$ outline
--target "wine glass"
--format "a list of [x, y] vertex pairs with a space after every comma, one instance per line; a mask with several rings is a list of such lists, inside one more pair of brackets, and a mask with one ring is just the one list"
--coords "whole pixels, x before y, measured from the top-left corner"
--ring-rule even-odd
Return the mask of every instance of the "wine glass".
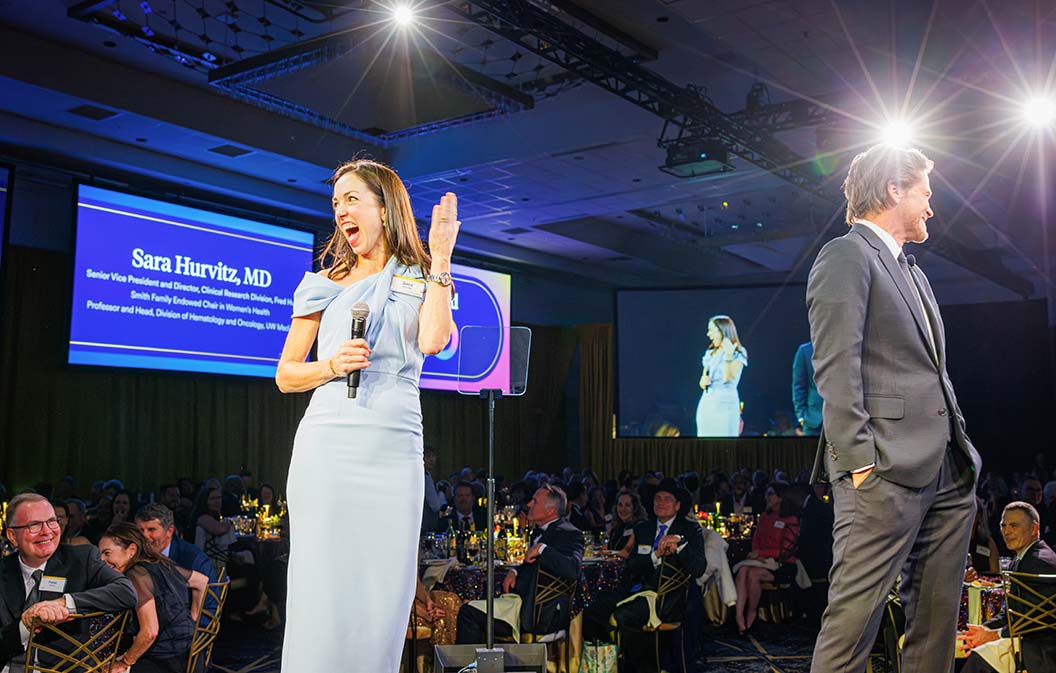
[[477, 536], [471, 535], [466, 545], [466, 553], [469, 560], [470, 564], [475, 564], [480, 550], [480, 544]]

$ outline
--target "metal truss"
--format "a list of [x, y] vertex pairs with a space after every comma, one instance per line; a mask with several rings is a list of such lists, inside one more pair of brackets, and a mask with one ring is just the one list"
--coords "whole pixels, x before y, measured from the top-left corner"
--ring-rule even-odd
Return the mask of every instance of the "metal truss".
[[683, 88], [643, 67], [633, 60], [602, 44], [526, 0], [471, 0], [447, 5], [455, 13], [658, 116], [674, 129], [677, 137], [709, 137], [724, 143], [733, 154], [809, 192], [821, 195], [821, 179], [811, 171], [809, 159], [801, 157], [776, 139], [723, 112], [695, 88]]

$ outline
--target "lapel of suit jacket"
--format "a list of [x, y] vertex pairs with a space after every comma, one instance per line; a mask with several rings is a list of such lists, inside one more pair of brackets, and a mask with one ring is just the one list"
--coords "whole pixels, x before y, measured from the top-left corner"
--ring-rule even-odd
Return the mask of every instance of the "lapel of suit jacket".
[[17, 553], [15, 553], [2, 560], [3, 592], [7, 610], [12, 621], [17, 620], [21, 614], [21, 609], [26, 599], [26, 592]]
[[[62, 545], [59, 545], [55, 552], [48, 561], [45, 567], [44, 574], [46, 576], [67, 579], [68, 584], [68, 569], [65, 554]], [[66, 587], [65, 592], [57, 592], [41, 590], [40, 595], [42, 601], [47, 600], [51, 600], [63, 596], [63, 594], [72, 592], [72, 588]]]
[[921, 299], [927, 306], [930, 321], [935, 341], [936, 357], [940, 366], [944, 365], [945, 357], [945, 348], [943, 328], [938, 310], [938, 306], [925, 274], [922, 269], [915, 265], [909, 268], [911, 273], [917, 279], [921, 294]]
[[862, 236], [867, 243], [876, 250], [879, 260], [887, 271], [909, 309], [918, 329], [918, 333], [930, 355], [931, 348], [928, 337], [927, 319], [922, 312], [921, 304], [917, 299], [913, 289], [909, 285], [909, 280], [903, 272], [885, 244], [874, 232], [864, 225], [856, 223], [851, 230]]

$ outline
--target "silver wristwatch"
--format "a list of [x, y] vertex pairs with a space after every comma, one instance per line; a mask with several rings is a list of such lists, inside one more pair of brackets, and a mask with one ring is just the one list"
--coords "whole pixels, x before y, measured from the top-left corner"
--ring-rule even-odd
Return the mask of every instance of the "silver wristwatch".
[[451, 274], [447, 272], [442, 272], [438, 274], [431, 274], [427, 275], [425, 280], [429, 282], [434, 282], [444, 287], [451, 287], [453, 283]]

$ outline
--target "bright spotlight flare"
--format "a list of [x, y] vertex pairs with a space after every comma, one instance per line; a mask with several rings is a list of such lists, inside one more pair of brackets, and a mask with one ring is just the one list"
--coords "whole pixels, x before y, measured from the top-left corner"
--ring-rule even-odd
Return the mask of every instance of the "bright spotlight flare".
[[1037, 128], [1043, 128], [1052, 125], [1056, 120], [1056, 97], [1048, 97], [1039, 95], [1031, 98], [1023, 105], [1022, 112], [1023, 119], [1030, 125]]
[[915, 135], [912, 126], [904, 120], [891, 120], [882, 128], [882, 142], [887, 145], [894, 147], [908, 147], [915, 142]]
[[392, 11], [392, 20], [399, 26], [403, 27], [408, 26], [414, 22], [415, 18], [415, 13], [413, 8], [409, 4], [401, 3], [393, 6]]

